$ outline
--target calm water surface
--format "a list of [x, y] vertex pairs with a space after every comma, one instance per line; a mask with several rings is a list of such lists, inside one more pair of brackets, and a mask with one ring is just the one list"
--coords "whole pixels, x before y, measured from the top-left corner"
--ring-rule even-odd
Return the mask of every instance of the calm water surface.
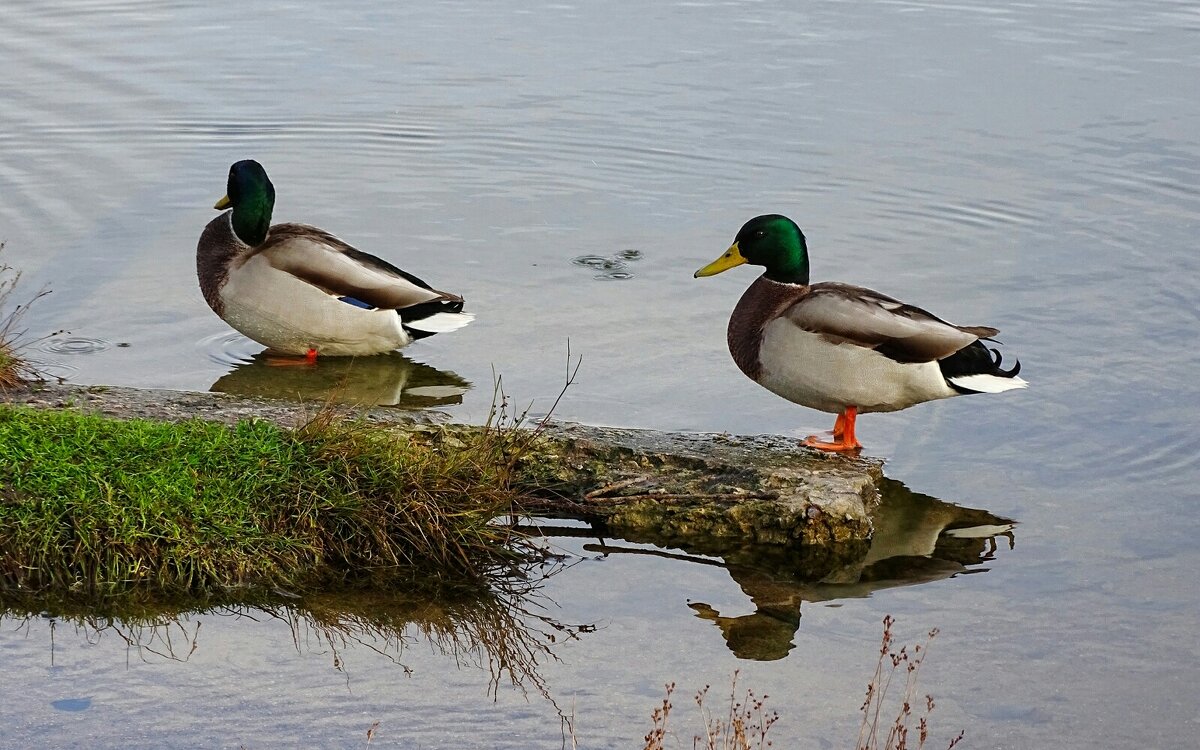
[[[581, 747], [636, 747], [666, 681], [677, 681], [681, 747], [698, 727], [687, 696], [704, 684], [725, 685], [732, 670], [781, 712], [776, 746], [849, 747], [884, 613], [897, 614], [902, 638], [942, 628], [922, 678], [937, 697], [935, 738], [967, 730], [967, 747], [1189, 747], [1200, 728], [1196, 505], [1200, 475], [1200, 353], [1195, 345], [1200, 295], [1200, 12], [1188, 2], [728, 2], [564, 4], [379, 3], [77, 2], [5, 2], [0, 30], [0, 238], [27, 291], [52, 287], [26, 320], [32, 336], [52, 334], [35, 353], [53, 373], [81, 382], [317, 397], [334, 382], [385, 404], [444, 407], [466, 421], [486, 415], [495, 370], [512, 396], [545, 410], [562, 384], [568, 341], [584, 367], [556, 415], [586, 422], [669, 429], [800, 435], [829, 427], [827, 416], [782, 402], [741, 377], [724, 350], [725, 319], [753, 271], [693, 281], [691, 271], [723, 251], [747, 217], [774, 210], [794, 216], [809, 237], [814, 277], [871, 285], [962, 323], [996, 325], [1033, 386], [1026, 392], [932, 404], [862, 420], [859, 438], [911, 490], [1019, 524], [946, 559], [936, 553], [956, 537], [926, 530], [925, 547], [904, 541], [901, 555], [929, 560], [876, 587], [855, 574], [838, 589], [696, 560], [692, 550], [556, 537], [572, 565], [544, 584], [555, 618], [600, 627], [559, 644], [540, 672], [557, 704], [574, 713]], [[203, 626], [188, 661], [146, 657], [119, 638], [11, 615], [1, 622], [0, 746], [355, 746], [377, 720], [381, 747], [559, 747], [558, 711], [546, 699], [502, 686], [492, 697], [489, 670], [417, 644], [396, 664], [373, 647], [299, 648], [286, 621], [243, 616], [186, 615]], [[309, 374], [273, 372], [205, 306], [194, 281], [194, 246], [233, 160], [252, 156], [266, 165], [278, 189], [277, 219], [312, 222], [467, 298], [477, 322], [368, 365], [323, 364]], [[761, 637], [763, 601], [782, 617]]]

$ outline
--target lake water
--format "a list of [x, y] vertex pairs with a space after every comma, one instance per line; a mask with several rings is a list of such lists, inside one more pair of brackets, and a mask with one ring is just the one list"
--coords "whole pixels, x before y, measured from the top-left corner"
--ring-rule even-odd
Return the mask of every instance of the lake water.
[[[34, 353], [50, 371], [77, 382], [319, 397], [344, 364], [277, 374], [205, 307], [194, 280], [194, 245], [235, 159], [262, 161], [277, 187], [276, 220], [312, 222], [465, 298], [477, 321], [352, 372], [366, 397], [400, 405], [441, 406], [463, 421], [486, 416], [495, 371], [516, 400], [544, 412], [562, 385], [568, 347], [584, 364], [555, 416], [585, 422], [661, 429], [802, 435], [831, 426], [829, 416], [784, 403], [740, 376], [724, 348], [725, 321], [753, 271], [694, 281], [692, 271], [723, 252], [744, 220], [763, 212], [789, 213], [807, 232], [815, 277], [869, 285], [961, 323], [995, 325], [1032, 388], [999, 396], [957, 399], [859, 420], [859, 439], [911, 491], [1018, 523], [941, 559], [954, 535], [892, 537], [898, 555], [942, 562], [873, 586], [854, 579], [832, 588], [644, 544], [556, 537], [568, 563], [540, 592], [555, 619], [599, 627], [559, 643], [538, 671], [555, 703], [573, 716], [580, 747], [638, 747], [666, 681], [679, 684], [672, 721], [685, 747], [700, 725], [689, 696], [707, 683], [721, 696], [733, 671], [783, 716], [772, 732], [777, 747], [850, 747], [885, 613], [895, 613], [902, 641], [941, 628], [921, 680], [936, 697], [934, 746], [966, 729], [965, 748], [1189, 747], [1200, 730], [1199, 564], [1200, 324], [1200, 9], [1188, 2], [961, 2], [401, 3], [5, 2], [0, 20], [0, 236], [27, 292], [52, 287], [26, 318], [31, 337], [54, 333]], [[398, 660], [370, 636], [335, 652], [278, 618], [251, 611], [184, 614], [181, 629], [202, 624], [186, 662], [136, 650], [118, 636], [12, 612], [0, 624], [0, 746], [358, 746], [378, 721], [373, 747], [561, 747], [558, 708], [539, 694], [491, 685], [492, 673], [418, 637]], [[738, 628], [773, 600], [773, 634], [739, 641]]]

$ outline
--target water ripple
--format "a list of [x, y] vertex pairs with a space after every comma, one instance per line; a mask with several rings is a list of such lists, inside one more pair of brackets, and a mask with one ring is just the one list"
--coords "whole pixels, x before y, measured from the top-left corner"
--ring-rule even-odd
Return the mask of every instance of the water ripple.
[[229, 367], [248, 364], [254, 361], [255, 356], [263, 351], [263, 346], [235, 331], [229, 331], [207, 336], [196, 343], [196, 347], [205, 353], [211, 361]]
[[1020, 205], [1007, 201], [992, 199], [970, 203], [960, 201], [952, 202], [926, 191], [915, 189], [903, 193], [892, 190], [877, 190], [866, 196], [866, 202], [877, 204], [879, 215], [910, 221], [948, 226], [966, 226], [981, 229], [987, 229], [1028, 225], [1041, 221], [1042, 215], [1031, 205]]
[[99, 353], [111, 348], [112, 344], [102, 339], [76, 336], [68, 337], [51, 337], [39, 343], [36, 347], [48, 353], [63, 355], [83, 355]]
[[1173, 430], [1169, 428], [1131, 444], [1117, 447], [1107, 456], [1106, 465], [1121, 467], [1119, 474], [1124, 481], [1145, 482], [1160, 482], [1169, 477], [1181, 478], [1194, 475], [1194, 471], [1200, 464], [1200, 435], [1190, 430]]

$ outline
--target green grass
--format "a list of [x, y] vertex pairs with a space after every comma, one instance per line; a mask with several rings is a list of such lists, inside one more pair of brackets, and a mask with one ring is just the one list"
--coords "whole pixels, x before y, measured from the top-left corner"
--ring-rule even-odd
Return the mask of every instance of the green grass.
[[110, 592], [144, 583], [164, 592], [199, 592], [234, 586], [301, 588], [420, 578], [472, 578], [517, 555], [511, 531], [491, 521], [511, 508], [518, 496], [511, 480], [515, 439], [513, 431], [493, 427], [452, 433], [438, 428], [405, 433], [337, 419], [328, 411], [296, 431], [259, 421], [243, 422], [232, 428], [199, 420], [174, 424], [0, 405], [0, 587]]

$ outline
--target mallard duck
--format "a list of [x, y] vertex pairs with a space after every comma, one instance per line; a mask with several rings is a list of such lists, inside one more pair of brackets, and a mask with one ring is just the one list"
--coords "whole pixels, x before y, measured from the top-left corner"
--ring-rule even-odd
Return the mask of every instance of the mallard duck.
[[809, 260], [805, 237], [793, 220], [781, 215], [763, 215], [746, 222], [725, 254], [695, 272], [694, 278], [711, 276], [745, 263], [766, 267], [764, 273], [745, 291], [730, 317], [727, 336], [729, 350], [740, 370], [758, 384], [794, 403], [838, 415], [830, 443], [810, 435], [803, 443], [822, 450], [848, 452], [862, 448], [854, 433], [858, 413], [896, 411], [927, 401], [967, 394], [1000, 392], [1028, 386], [1018, 375], [1020, 363], [1007, 370], [1001, 369], [1001, 354], [981, 343], [999, 334], [995, 327], [953, 325], [924, 310], [866, 288], [835, 282], [809, 283]]
[[270, 224], [275, 196], [274, 188], [263, 167], [254, 160], [242, 160], [230, 166], [226, 194], [213, 208], [226, 211], [206, 225], [196, 249], [197, 272], [203, 297], [215, 313], [241, 333], [266, 346], [271, 354], [302, 355], [313, 361], [318, 354], [336, 356], [372, 355], [392, 351], [420, 338], [459, 328], [473, 320], [473, 315], [463, 312], [463, 297], [436, 289], [418, 278], [377, 257], [358, 250], [326, 231], [300, 223]]

